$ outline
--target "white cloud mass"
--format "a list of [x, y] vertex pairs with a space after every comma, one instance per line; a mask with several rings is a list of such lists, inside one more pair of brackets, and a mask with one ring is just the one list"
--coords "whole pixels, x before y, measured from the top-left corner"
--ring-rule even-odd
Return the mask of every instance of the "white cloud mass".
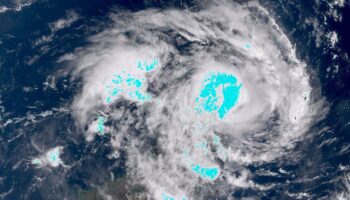
[[[228, 195], [234, 187], [262, 187], [250, 180], [250, 175], [244, 166], [251, 163], [272, 161], [283, 155], [293, 146], [294, 142], [301, 139], [312, 123], [326, 112], [323, 102], [313, 95], [306, 64], [296, 58], [295, 51], [291, 43], [266, 10], [256, 5], [248, 7], [238, 4], [219, 2], [206, 5], [201, 11], [193, 12], [186, 10], [147, 10], [134, 13], [119, 11], [110, 15], [114, 25], [90, 38], [91, 46], [76, 51], [72, 59], [75, 66], [74, 77], [82, 77], [84, 83], [80, 94], [76, 96], [72, 106], [76, 120], [81, 126], [95, 124], [97, 112], [103, 112], [112, 123], [109, 128], [113, 145], [118, 150], [124, 147], [127, 152], [128, 175], [135, 181], [145, 186], [149, 197], [160, 199], [165, 192], [176, 199], [184, 197], [191, 199], [204, 199], [211, 195]], [[193, 111], [195, 99], [199, 93], [202, 81], [209, 72], [222, 72], [234, 74], [242, 85], [241, 93], [237, 104], [222, 121], [209, 114], [198, 115]], [[152, 101], [125, 105], [126, 97], [120, 97], [109, 104], [105, 102], [106, 94], [104, 88], [114, 74], [123, 71], [145, 77], [148, 90], [152, 97]], [[217, 167], [221, 173], [215, 181], [203, 179], [191, 170], [193, 160], [205, 166]], [[157, 69], [149, 73], [137, 71], [134, 67], [140, 59], [149, 62], [155, 58], [160, 61]], [[215, 150], [212, 139], [214, 135], [218, 135], [222, 143], [224, 155]], [[195, 147], [200, 141], [207, 141], [206, 152]], [[127, 138], [127, 147], [122, 145], [121, 138]], [[86, 135], [91, 139], [91, 127]], [[136, 106], [136, 110], [128, 107]]]

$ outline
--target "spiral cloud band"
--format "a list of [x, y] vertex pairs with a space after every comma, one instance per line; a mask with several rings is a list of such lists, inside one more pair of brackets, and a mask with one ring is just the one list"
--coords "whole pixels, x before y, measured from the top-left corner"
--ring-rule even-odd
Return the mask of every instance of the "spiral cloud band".
[[284, 155], [322, 113], [322, 101], [313, 97], [306, 64], [296, 58], [294, 47], [266, 10], [257, 5], [219, 2], [203, 5], [198, 11], [180, 10], [148, 10], [137, 12], [116, 11], [109, 16], [113, 22], [111, 26], [102, 32], [90, 38], [91, 46], [77, 51], [74, 58], [76, 77], [82, 77], [84, 81], [83, 90], [76, 97], [72, 105], [77, 120], [82, 126], [89, 125], [87, 139], [91, 141], [96, 134], [108, 134], [112, 137], [111, 143], [117, 152], [126, 151], [128, 176], [132, 184], [141, 184], [144, 189], [143, 195], [148, 198], [161, 199], [208, 199], [212, 196], [228, 196], [236, 188], [250, 188], [263, 190], [267, 187], [254, 183], [250, 178], [250, 174], [245, 165], [252, 163], [270, 162]]

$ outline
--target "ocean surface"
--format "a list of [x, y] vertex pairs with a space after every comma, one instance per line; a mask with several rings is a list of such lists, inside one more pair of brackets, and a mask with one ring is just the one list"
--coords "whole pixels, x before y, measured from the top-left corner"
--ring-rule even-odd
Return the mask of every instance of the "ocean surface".
[[236, 199], [350, 199], [350, 2], [346, 0], [274, 1], [262, 0], [256, 1], [242, 0], [230, 1], [134, 0], [68, 0], [0, 0], [0, 200], [43, 199], [161, 199], [165, 200]]

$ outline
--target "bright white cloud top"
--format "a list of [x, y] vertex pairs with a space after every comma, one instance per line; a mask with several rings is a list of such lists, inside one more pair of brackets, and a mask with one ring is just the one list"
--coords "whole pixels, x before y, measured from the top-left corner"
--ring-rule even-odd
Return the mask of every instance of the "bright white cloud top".
[[35, 158], [30, 162], [34, 165], [36, 165], [40, 167], [47, 166], [53, 167], [57, 167], [60, 165], [64, 165], [63, 161], [61, 160], [60, 155], [62, 152], [63, 147], [58, 146], [49, 150], [44, 154], [38, 157], [39, 158]]

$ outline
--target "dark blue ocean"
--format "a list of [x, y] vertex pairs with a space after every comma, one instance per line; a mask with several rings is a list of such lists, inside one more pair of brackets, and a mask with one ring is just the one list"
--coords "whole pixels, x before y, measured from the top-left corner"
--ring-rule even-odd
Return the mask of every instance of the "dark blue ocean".
[[[110, 154], [113, 150], [109, 144], [110, 136], [96, 138], [93, 142], [86, 142], [83, 132], [87, 129], [78, 128], [69, 109], [58, 109], [71, 104], [75, 95], [82, 89], [82, 82], [78, 79], [71, 79], [70, 68], [56, 61], [62, 56], [79, 48], [89, 45], [88, 38], [100, 32], [111, 25], [109, 15], [111, 11], [115, 12], [122, 11], [136, 12], [147, 9], [187, 9], [193, 11], [200, 9], [197, 1], [185, 0], [84, 0], [47, 0], [29, 1], [0, 0], [0, 6], [8, 9], [0, 14], [0, 199], [8, 200], [89, 199], [109, 199], [101, 195], [95, 186], [106, 186], [112, 199], [129, 199], [130, 191], [126, 191], [127, 171], [125, 164], [127, 153], [121, 150], [119, 159], [107, 159], [106, 155]], [[298, 1], [294, 0], [259, 0], [260, 5], [267, 9], [295, 46], [297, 57], [308, 64], [311, 84], [319, 98], [324, 98], [329, 109], [328, 115], [312, 126], [304, 138], [296, 143], [291, 156], [286, 156], [272, 162], [251, 164], [248, 168], [253, 175], [253, 181], [258, 184], [274, 184], [272, 188], [264, 190], [256, 190], [248, 188], [237, 188], [225, 197], [214, 197], [210, 199], [274, 199], [278, 200], [297, 199], [335, 199], [343, 194], [344, 199], [350, 196], [348, 177], [350, 173], [350, 14], [350, 5], [347, 0], [338, 10], [343, 19], [337, 20], [326, 14], [330, 9], [329, 1], [323, 0]], [[68, 167], [61, 167], [39, 170], [30, 164], [32, 158], [38, 154], [37, 149], [54, 147], [59, 146], [65, 148], [61, 158]], [[73, 12], [79, 16], [69, 27], [56, 30], [49, 42], [34, 45], [35, 41], [39, 41], [44, 36], [51, 35], [53, 29], [47, 25], [69, 15]], [[338, 42], [336, 48], [331, 48], [325, 36], [330, 30], [338, 34]], [[279, 175], [259, 174], [260, 170], [275, 172]], [[320, 20], [318, 25], [306, 22], [310, 18]], [[135, 187], [132, 192], [137, 193], [143, 189]], [[280, 167], [289, 173], [278, 173]], [[288, 193], [301, 194], [293, 197], [286, 195]], [[26, 5], [19, 9], [18, 5]], [[114, 182], [110, 177], [113, 173]], [[316, 31], [319, 35], [311, 34]], [[240, 0], [242, 4], [247, 2]]]

